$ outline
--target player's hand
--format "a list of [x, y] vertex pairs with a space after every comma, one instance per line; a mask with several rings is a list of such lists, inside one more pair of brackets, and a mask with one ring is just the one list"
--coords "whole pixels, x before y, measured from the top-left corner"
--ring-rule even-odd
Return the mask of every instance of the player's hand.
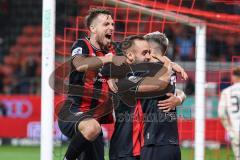
[[173, 70], [180, 74], [181, 74], [181, 76], [183, 80], [187, 80], [188, 78], [188, 76], [184, 69], [179, 65], [176, 63], [172, 63], [172, 66]]
[[167, 62], [171, 62], [171, 61], [167, 59], [163, 56], [156, 54], [151, 53], [151, 56], [155, 59], [163, 63]]
[[109, 87], [112, 92], [117, 93], [118, 89], [117, 84], [116, 86], [117, 79], [109, 79], [107, 82]]
[[181, 100], [176, 96], [172, 93], [168, 93], [165, 95], [169, 96], [169, 98], [165, 100], [158, 101], [158, 104], [157, 105], [159, 108], [160, 109], [164, 112], [168, 112], [173, 109], [177, 106], [181, 104]]

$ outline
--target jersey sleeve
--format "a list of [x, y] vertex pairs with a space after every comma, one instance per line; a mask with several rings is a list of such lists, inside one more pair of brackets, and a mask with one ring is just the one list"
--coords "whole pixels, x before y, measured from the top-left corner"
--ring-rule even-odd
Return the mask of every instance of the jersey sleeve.
[[123, 92], [128, 91], [134, 93], [138, 90], [137, 89], [143, 78], [141, 77], [129, 76], [131, 77], [128, 77], [118, 80], [117, 87], [118, 85], [118, 90], [119, 92]]
[[[159, 87], [162, 85], [166, 85], [166, 83], [162, 83], [165, 81], [158, 80], [160, 81], [155, 81], [156, 78], [154, 78], [157, 73], [164, 67], [161, 63], [140, 63], [142, 64], [131, 65], [131, 67], [132, 73], [127, 74], [125, 78], [121, 79], [118, 80], [118, 91], [121, 92], [125, 92], [127, 91], [133, 94], [138, 97], [149, 97], [154, 96], [152, 97], [160, 96], [164, 95], [169, 92], [173, 92], [175, 88], [175, 80], [176, 80], [175, 76], [171, 76], [171, 80], [170, 81], [167, 85], [166, 87]], [[156, 90], [147, 89], [144, 91], [139, 91], [140, 86], [144, 87], [144, 84], [146, 88], [149, 82], [147, 81], [152, 81], [154, 80], [151, 85], [155, 85], [162, 89], [154, 89]]]
[[105, 77], [112, 78], [116, 78], [121, 79], [126, 77], [127, 75], [127, 73], [131, 72], [130, 67], [129, 69], [128, 65], [124, 64], [120, 66], [117, 66], [113, 64], [108, 64], [104, 65], [104, 66], [101, 71], [101, 74]]
[[[141, 83], [144, 78], [147, 77], [153, 77], [162, 67], [162, 65], [157, 63], [140, 63], [138, 64], [130, 65], [125, 67], [126, 72], [123, 74], [125, 74], [123, 78], [119, 80], [118, 86], [120, 91], [129, 90], [136, 92], [137, 92], [138, 87]], [[123, 73], [123, 69], [118, 69], [120, 70], [115, 70], [114, 73], [120, 73], [122, 76], [121, 70]], [[130, 68], [132, 69], [129, 69]]]
[[80, 39], [76, 41], [75, 41], [71, 49], [71, 55], [74, 56], [78, 55], [83, 56], [89, 56], [89, 50], [87, 45], [85, 41], [81, 39]]

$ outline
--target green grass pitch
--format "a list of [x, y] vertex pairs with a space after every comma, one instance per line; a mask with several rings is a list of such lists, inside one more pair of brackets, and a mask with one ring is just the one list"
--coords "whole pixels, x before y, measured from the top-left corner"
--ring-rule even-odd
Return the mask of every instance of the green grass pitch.
[[[40, 147], [27, 147], [9, 146], [0, 146], [0, 160], [39, 160], [40, 158]], [[206, 151], [206, 155], [205, 160], [234, 160], [232, 152], [229, 148], [222, 148], [218, 150], [211, 150], [207, 149]], [[192, 149], [181, 149], [182, 151], [182, 160], [193, 160], [194, 158], [194, 150]], [[62, 160], [62, 158], [65, 152], [66, 148], [67, 147], [56, 147], [54, 150], [54, 160]], [[108, 155], [107, 150], [106, 148], [105, 160], [108, 160]]]

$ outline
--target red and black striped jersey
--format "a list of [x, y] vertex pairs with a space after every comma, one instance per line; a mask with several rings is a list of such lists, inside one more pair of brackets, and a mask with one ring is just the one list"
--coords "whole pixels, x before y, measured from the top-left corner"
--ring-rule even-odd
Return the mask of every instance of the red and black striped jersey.
[[[71, 95], [71, 92], [68, 96], [69, 99], [70, 97], [73, 101], [72, 105], [70, 109], [73, 112], [89, 112], [90, 110], [94, 110], [95, 108], [100, 106], [104, 106], [105, 103], [109, 102], [109, 97], [108, 95], [109, 91], [107, 83], [107, 79], [103, 77], [99, 74], [101, 70], [101, 67], [99, 70], [95, 71], [91, 71], [81, 72], [77, 71], [73, 64], [72, 65], [72, 71], [70, 74], [69, 80], [69, 84], [73, 86], [78, 85], [82, 86], [82, 90], [80, 94], [78, 95]], [[85, 38], [86, 39], [79, 39], [73, 44], [72, 49], [72, 60], [73, 60], [75, 56], [93, 57], [94, 56], [103, 56], [111, 52], [114, 56], [116, 54], [114, 44], [113, 47], [108, 51], [106, 51], [100, 50], [96, 48], [90, 43], [89, 39]], [[100, 123], [110, 123], [104, 121], [108, 121], [107, 119], [103, 118], [102, 117]], [[111, 108], [113, 106], [107, 106]], [[101, 113], [105, 111], [103, 111], [98, 112]], [[100, 117], [103, 115], [97, 115]]]
[[[156, 115], [155, 111], [157, 112], [158, 109], [157, 104], [157, 100], [159, 100], [159, 96], [156, 96], [156, 93], [163, 98], [167, 98], [163, 96], [163, 95], [174, 90], [174, 85], [170, 84], [164, 92], [152, 92], [151, 97], [149, 97], [149, 93], [142, 96], [142, 97], [135, 94], [136, 91], [141, 81], [141, 78], [154, 75], [160, 70], [162, 66], [160, 63], [159, 65], [150, 63], [141, 63], [143, 64], [131, 65], [133, 74], [126, 74], [125, 78], [118, 80], [117, 87], [118, 85], [118, 91], [124, 90], [123, 95], [131, 95], [133, 92], [134, 97], [128, 97], [128, 100], [122, 99], [121, 92], [118, 96], [120, 100], [119, 105], [115, 107], [115, 115], [116, 119], [114, 131], [110, 144], [110, 159], [117, 159], [121, 157], [126, 157], [139, 156], [141, 147], [146, 143], [145, 138], [145, 133], [158, 133], [163, 131], [161, 130], [154, 130], [159, 126], [154, 125], [157, 123], [146, 123], [145, 120], [150, 120], [145, 118], [145, 113], [150, 117], [152, 110]], [[127, 101], [134, 101], [134, 98], [138, 98], [135, 106], [131, 106], [127, 105]], [[155, 137], [151, 137], [151, 142], [158, 141]], [[173, 125], [168, 128], [174, 127]], [[128, 92], [124, 91], [128, 89]], [[164, 135], [167, 132], [163, 132]]]
[[115, 110], [115, 115], [116, 119], [115, 123], [114, 130], [110, 143], [110, 147], [109, 154], [110, 159], [117, 159], [121, 157], [127, 157], [140, 156], [141, 145], [142, 125], [142, 117], [143, 117], [141, 104], [140, 101], [137, 101], [136, 106], [132, 107], [127, 106], [123, 101], [120, 101], [118, 106]]
[[[121, 76], [125, 78], [123, 78], [118, 80], [117, 87], [118, 85], [118, 91], [117, 96], [120, 101], [118, 105], [114, 108], [116, 120], [114, 128], [114, 132], [111, 139], [110, 144], [110, 151], [109, 153], [110, 159], [117, 159], [121, 157], [127, 157], [140, 156], [140, 152], [142, 143], [143, 127], [143, 120], [144, 116], [142, 110], [143, 107], [141, 102], [138, 98], [136, 93], [137, 89], [143, 78], [149, 76], [154, 76], [162, 67], [161, 63], [159, 65], [152, 63], [141, 63], [137, 64], [127, 66], [127, 67], [123, 66], [115, 68], [116, 67], [111, 67], [112, 75], [113, 77], [118, 76], [119, 73], [125, 73]], [[136, 99], [136, 103], [128, 103], [130, 102], [134, 102]], [[131, 70], [128, 70], [130, 66]]]

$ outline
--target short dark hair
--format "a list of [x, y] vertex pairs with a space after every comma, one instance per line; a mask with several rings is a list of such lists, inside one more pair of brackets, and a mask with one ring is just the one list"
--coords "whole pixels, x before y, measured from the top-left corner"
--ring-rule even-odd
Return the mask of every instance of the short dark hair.
[[147, 41], [152, 41], [158, 44], [160, 48], [160, 49], [163, 54], [166, 53], [167, 47], [168, 49], [169, 41], [165, 34], [160, 32], [152, 32], [154, 33], [150, 33], [144, 36]]
[[240, 77], [240, 67], [237, 67], [233, 69], [233, 75], [239, 77]]
[[103, 14], [112, 16], [112, 13], [110, 11], [103, 8], [93, 8], [89, 10], [88, 13], [88, 14], [85, 18], [85, 24], [87, 28], [90, 28], [90, 26], [92, 22], [99, 14]]
[[134, 41], [137, 40], [147, 40], [141, 35], [131, 35], [133, 36], [129, 36], [124, 39], [121, 43], [121, 51], [122, 49], [123, 53], [127, 53], [125, 52], [132, 47], [134, 45]]

